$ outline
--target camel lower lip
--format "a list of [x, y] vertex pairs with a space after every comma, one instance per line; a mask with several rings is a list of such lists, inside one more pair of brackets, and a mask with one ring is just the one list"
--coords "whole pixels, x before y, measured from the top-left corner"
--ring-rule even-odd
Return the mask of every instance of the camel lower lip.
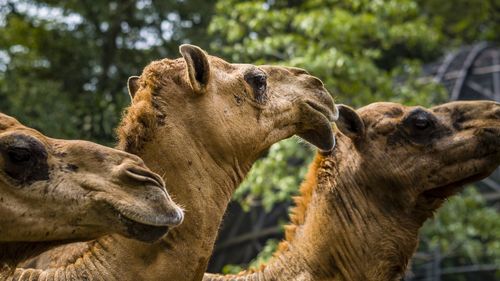
[[158, 240], [166, 234], [169, 230], [169, 226], [159, 226], [144, 224], [131, 219], [119, 213], [119, 218], [121, 223], [126, 227], [126, 230], [130, 238], [133, 238], [145, 242], [154, 242]]
[[488, 176], [490, 173], [481, 173], [465, 178], [459, 181], [448, 184], [430, 189], [424, 192], [423, 194], [425, 197], [445, 199], [457, 193], [462, 186], [478, 181]]
[[309, 116], [308, 125], [303, 128], [302, 132], [296, 134], [311, 144], [315, 146], [322, 152], [327, 153], [333, 150], [335, 145], [335, 138], [331, 124], [330, 120], [334, 120], [333, 113], [329, 109], [324, 106], [317, 104], [313, 102], [307, 101], [305, 102], [307, 111], [310, 115]]
[[168, 233], [170, 226], [166, 225], [156, 225], [145, 223], [126, 215], [111, 204], [107, 204], [111, 209], [111, 213], [115, 214], [111, 217], [118, 218], [119, 223], [122, 225], [123, 232], [119, 232], [124, 236], [144, 242], [152, 243], [158, 240]]
[[323, 152], [328, 152], [332, 151], [335, 146], [335, 136], [331, 133], [321, 134], [314, 130], [308, 130], [308, 131], [298, 134], [298, 136], [302, 138], [316, 147]]

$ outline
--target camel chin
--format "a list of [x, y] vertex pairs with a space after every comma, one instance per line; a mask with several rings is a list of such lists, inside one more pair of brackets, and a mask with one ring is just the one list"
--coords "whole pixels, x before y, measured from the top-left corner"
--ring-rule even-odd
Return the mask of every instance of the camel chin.
[[[117, 225], [120, 225], [118, 232], [124, 236], [144, 242], [152, 243], [160, 239], [167, 234], [170, 229], [181, 224], [184, 218], [183, 211], [179, 208], [172, 209], [168, 204], [143, 204], [137, 201], [135, 205], [133, 199], [128, 203], [112, 201], [107, 203], [109, 207], [112, 211], [109, 211], [112, 215], [110, 219], [115, 221]], [[164, 190], [156, 188], [156, 192], [152, 192], [146, 196], [154, 200], [161, 202], [167, 195]]]
[[[500, 163], [500, 152], [496, 151], [492, 151], [488, 148], [496, 147], [500, 147], [500, 128], [486, 128], [488, 129], [479, 130], [473, 135], [476, 137], [481, 134], [485, 135], [481, 143], [478, 148], [471, 148], [461, 149], [466, 152], [458, 152], [460, 156], [454, 158], [461, 159], [459, 158], [471, 159], [463, 163], [459, 162], [458, 164], [450, 165], [447, 169], [442, 178], [447, 178], [445, 175], [451, 173], [462, 176], [458, 178], [454, 178], [452, 182], [446, 182], [442, 183], [423, 191], [421, 195], [425, 198], [443, 200], [460, 192], [464, 186], [481, 180], [489, 176], [495, 169], [495, 163]], [[466, 139], [467, 144], [470, 146], [474, 143]]]

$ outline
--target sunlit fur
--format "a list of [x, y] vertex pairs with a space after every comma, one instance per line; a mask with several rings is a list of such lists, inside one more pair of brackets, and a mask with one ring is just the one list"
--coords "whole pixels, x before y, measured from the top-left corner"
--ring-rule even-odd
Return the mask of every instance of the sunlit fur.
[[[205, 274], [205, 281], [215, 280], [254, 281], [258, 280], [303, 281], [333, 280], [364, 281], [399, 281], [404, 275], [410, 260], [418, 245], [418, 232], [424, 221], [430, 218], [446, 198], [458, 192], [463, 185], [485, 177], [497, 168], [500, 163], [500, 103], [486, 101], [448, 103], [428, 109], [420, 107], [408, 107], [392, 103], [374, 103], [356, 111], [365, 128], [355, 126], [354, 117], [347, 121], [341, 117], [337, 124], [340, 130], [336, 149], [329, 155], [317, 155], [300, 189], [301, 194], [295, 201], [297, 205], [291, 212], [291, 224], [286, 229], [286, 237], [268, 264], [259, 270], [228, 276]], [[427, 130], [415, 131], [409, 117], [416, 112], [423, 112], [423, 116], [431, 116], [437, 124]]]

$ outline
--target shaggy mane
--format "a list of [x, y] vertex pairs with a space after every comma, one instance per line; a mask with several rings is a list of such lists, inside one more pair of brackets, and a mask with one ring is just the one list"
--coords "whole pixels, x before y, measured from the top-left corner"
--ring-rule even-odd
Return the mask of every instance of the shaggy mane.
[[154, 61], [144, 68], [143, 72], [139, 80], [139, 88], [136, 93], [130, 106], [124, 110], [121, 123], [116, 130], [118, 141], [118, 148], [132, 153], [138, 153], [142, 148], [145, 142], [149, 141], [153, 136], [156, 129], [164, 124], [165, 114], [160, 110], [162, 102], [159, 95], [173, 83], [179, 85], [180, 87], [189, 86], [184, 78], [186, 74], [186, 67], [184, 59], [180, 58], [175, 60], [165, 59]]
[[287, 249], [290, 242], [292, 242], [296, 234], [297, 227], [305, 223], [305, 216], [307, 212], [310, 202], [312, 198], [313, 192], [317, 185], [317, 171], [324, 157], [319, 154], [317, 154], [313, 161], [310, 165], [307, 173], [305, 179], [301, 185], [299, 191], [300, 195], [293, 198], [295, 205], [290, 211], [290, 224], [285, 226], [285, 240], [280, 243], [277, 250], [274, 255], [275, 257]]

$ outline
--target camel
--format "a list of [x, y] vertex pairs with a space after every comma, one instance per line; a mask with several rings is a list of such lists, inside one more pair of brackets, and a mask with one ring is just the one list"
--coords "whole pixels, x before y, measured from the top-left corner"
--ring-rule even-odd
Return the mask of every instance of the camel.
[[169, 198], [162, 178], [148, 169], [140, 158], [127, 153], [88, 142], [51, 139], [33, 129], [24, 126], [15, 119], [0, 112], [0, 277], [3, 281], [17, 263], [41, 251], [68, 240], [77, 241], [93, 239], [106, 234], [116, 233], [142, 241], [155, 241], [166, 234], [169, 228], [181, 223], [183, 216], [182, 210]]
[[132, 105], [128, 108], [118, 129], [119, 143], [118, 148], [139, 155], [152, 170], [162, 175], [171, 185], [169, 190], [176, 202], [185, 207], [184, 223], [170, 231], [168, 235], [159, 242], [151, 245], [130, 240], [114, 235], [100, 238], [93, 242], [74, 244], [48, 252], [27, 264], [33, 273], [43, 271], [48, 274], [46, 280], [68, 280], [66, 273], [76, 267], [82, 272], [79, 276], [102, 276], [106, 280], [201, 280], [212, 252], [219, 225], [231, 196], [254, 162], [273, 144], [292, 135], [298, 135], [326, 153], [334, 148], [334, 139], [331, 123], [337, 119], [338, 114], [332, 98], [320, 80], [301, 69], [291, 67], [243, 64], [232, 64], [208, 54], [203, 50], [193, 45], [181, 45], [180, 50], [182, 57], [174, 60], [166, 59], [153, 62], [146, 67], [140, 77], [131, 77], [128, 82], [129, 92], [133, 100]]
[[495, 170], [500, 163], [500, 103], [485, 101], [450, 102], [428, 109], [417, 106], [409, 107], [391, 103], [375, 103], [354, 111], [348, 107], [339, 105], [340, 117], [336, 124], [339, 130], [336, 149], [330, 154], [316, 156], [300, 189], [301, 195], [295, 199], [296, 205], [291, 213], [291, 224], [285, 228], [285, 239], [267, 265], [256, 271], [224, 276], [207, 273], [203, 281], [301, 280], [400, 281], [418, 244], [418, 232], [424, 222], [451, 196], [459, 191], [463, 185], [482, 179]]

